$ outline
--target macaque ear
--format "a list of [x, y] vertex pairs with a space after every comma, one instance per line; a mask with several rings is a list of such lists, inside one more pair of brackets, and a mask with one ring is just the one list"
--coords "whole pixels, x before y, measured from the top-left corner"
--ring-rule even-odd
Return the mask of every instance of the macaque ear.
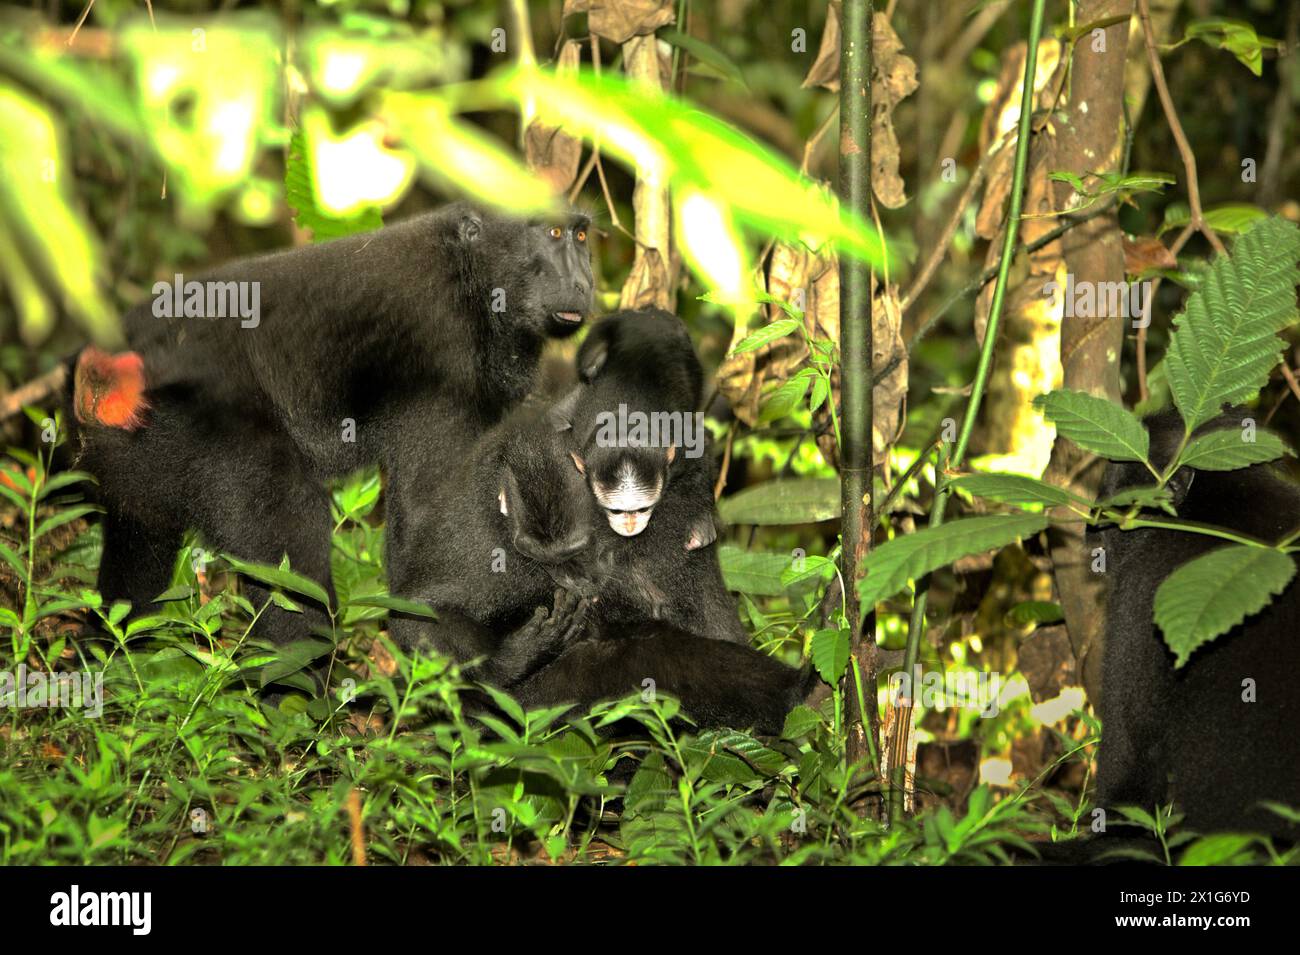
[[581, 457], [575, 452], [570, 451], [570, 456], [575, 466], [579, 473], [585, 475], [585, 463]]
[[502, 515], [508, 515], [507, 493], [505, 488], [503, 485], [499, 491], [498, 498], [499, 510]]
[[465, 214], [460, 219], [457, 229], [461, 242], [470, 243], [477, 241], [481, 233], [482, 227], [482, 220], [475, 214]]
[[674, 460], [676, 456], [676, 445], [669, 445], [666, 450], [666, 463], [671, 464]]

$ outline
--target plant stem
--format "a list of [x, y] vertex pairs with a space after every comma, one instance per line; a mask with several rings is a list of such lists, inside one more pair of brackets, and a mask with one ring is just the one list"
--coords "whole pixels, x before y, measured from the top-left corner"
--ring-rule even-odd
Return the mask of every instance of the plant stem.
[[[942, 524], [949, 491], [949, 472], [962, 465], [987, 384], [1012, 262], [1018, 237], [1031, 132], [1037, 52], [1042, 30], [1044, 0], [1034, 0], [1029, 29], [1012, 183], [1003, 243], [989, 316], [970, 398], [955, 445], [944, 457], [943, 467], [938, 470], [929, 524], [933, 527]], [[890, 819], [901, 819], [904, 803], [904, 785], [912, 700], [900, 699], [898, 719], [905, 721], [898, 736], [901, 745], [891, 754], [890, 765], [898, 784], [890, 786]], [[924, 628], [927, 593], [925, 582], [919, 581], [911, 619], [904, 661], [904, 673], [913, 673]]]
[[[872, 523], [871, 480], [873, 468], [872, 306], [870, 266], [857, 258], [841, 255], [839, 263], [840, 294], [841, 426], [844, 440], [840, 447], [842, 564], [847, 616], [851, 629], [851, 653], [860, 666], [869, 712], [862, 713], [849, 671], [840, 679], [847, 706], [846, 757], [850, 766], [879, 749], [866, 738], [876, 733], [876, 660], [874, 612], [869, 611], [861, 621], [855, 582], [869, 548]], [[872, 45], [873, 0], [847, 0], [843, 3], [840, 72], [840, 118], [839, 191], [842, 208], [865, 214], [869, 208], [871, 187]]]

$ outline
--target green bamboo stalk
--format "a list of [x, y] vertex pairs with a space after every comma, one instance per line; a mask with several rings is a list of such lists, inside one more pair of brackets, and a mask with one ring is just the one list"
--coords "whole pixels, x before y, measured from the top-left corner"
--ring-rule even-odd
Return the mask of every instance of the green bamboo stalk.
[[[867, 262], [842, 254], [839, 261], [840, 298], [841, 432], [840, 463], [842, 519], [841, 563], [845, 592], [846, 615], [851, 627], [851, 649], [857, 667], [850, 667], [841, 684], [846, 702], [846, 757], [850, 765], [869, 757], [876, 767], [876, 663], [873, 614], [859, 622], [859, 603], [855, 586], [856, 574], [869, 547], [869, 534], [863, 531], [872, 527], [871, 484], [873, 448], [872, 329], [871, 275]], [[841, 206], [870, 220], [871, 158], [871, 35], [874, 6], [871, 0], [847, 0], [843, 3], [840, 70], [840, 118], [839, 191]], [[859, 676], [862, 689], [860, 706], [858, 687]]]
[[[1037, 52], [1042, 30], [1044, 0], [1034, 0], [1030, 23], [1008, 215], [991, 307], [970, 398], [956, 442], [950, 452], [941, 455], [941, 464], [936, 470], [936, 488], [929, 521], [930, 527], [943, 524], [945, 507], [949, 494], [949, 473], [962, 465], [987, 384], [1012, 262], [1018, 237], [1031, 132]], [[925, 581], [918, 581], [917, 593], [911, 618], [904, 660], [904, 674], [912, 674], [918, 656], [920, 640], [923, 632], [928, 590]], [[890, 791], [891, 818], [900, 818], [903, 814], [906, 746], [891, 754], [891, 772], [895, 782]], [[905, 744], [910, 731], [909, 725], [900, 736]]]

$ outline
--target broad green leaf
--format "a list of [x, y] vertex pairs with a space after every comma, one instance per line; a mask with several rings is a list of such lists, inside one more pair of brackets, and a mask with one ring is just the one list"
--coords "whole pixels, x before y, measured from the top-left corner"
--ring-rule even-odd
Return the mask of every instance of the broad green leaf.
[[1114, 461], [1146, 461], [1149, 450], [1149, 437], [1145, 428], [1137, 417], [1120, 406], [1103, 398], [1072, 390], [1057, 390], [1035, 399], [1034, 404], [1050, 420], [1056, 424], [1058, 435], [1067, 438], [1083, 449]]
[[1197, 290], [1189, 296], [1185, 311], [1176, 318], [1165, 363], [1174, 399], [1189, 432], [1219, 414], [1224, 405], [1246, 402], [1256, 395], [1282, 357], [1284, 344], [1277, 333], [1297, 320], [1296, 286], [1300, 279], [1300, 228], [1278, 217], [1260, 221], [1235, 241], [1230, 256], [1216, 256]]
[[[10, 250], [22, 253], [22, 272], [45, 276], [54, 288], [64, 309], [99, 343], [112, 346], [120, 342], [120, 330], [106, 290], [108, 278], [94, 230], [79, 212], [80, 203], [74, 201], [71, 186], [77, 179], [64, 133], [43, 104], [5, 81], [0, 81], [0, 142], [4, 143], [4, 174], [0, 179], [0, 230], [11, 235]], [[48, 326], [23, 328], [36, 342], [48, 331]], [[40, 322], [40, 312], [27, 314]]]
[[298, 226], [311, 232], [313, 241], [320, 242], [347, 235], [379, 229], [383, 224], [379, 209], [372, 205], [350, 216], [336, 215], [321, 208], [317, 201], [316, 175], [312, 160], [312, 150], [304, 133], [300, 130], [292, 135], [285, 173], [285, 203], [295, 212], [294, 221]]
[[1245, 441], [1243, 432], [1236, 429], [1222, 429], [1203, 434], [1191, 440], [1180, 458], [1180, 465], [1208, 471], [1222, 471], [1233, 470], [1276, 459], [1284, 454], [1292, 453], [1276, 434], [1266, 431], [1254, 432], [1254, 441]]
[[239, 559], [227, 554], [222, 555], [234, 570], [259, 582], [308, 597], [327, 607], [331, 604], [328, 595], [321, 585], [310, 579], [286, 569]]
[[354, 597], [347, 602], [349, 606], [375, 607], [430, 619], [436, 619], [437, 615], [428, 605], [420, 602], [387, 594], [374, 594]]
[[673, 29], [665, 28], [655, 32], [656, 39], [677, 47], [704, 63], [712, 67], [725, 77], [747, 87], [743, 74], [734, 61], [716, 47], [700, 39]]
[[793, 319], [787, 318], [776, 320], [748, 335], [732, 349], [730, 355], [738, 355], [756, 350], [772, 342], [788, 336], [800, 327], [800, 321]]
[[973, 474], [956, 478], [949, 483], [951, 487], [967, 491], [974, 496], [1000, 502], [1018, 505], [1038, 504], [1046, 506], [1067, 505], [1086, 509], [1092, 507], [1092, 502], [1067, 490], [1030, 477], [1012, 474]]
[[[1257, 221], [1268, 217], [1267, 211], [1257, 206], [1243, 203], [1230, 203], [1203, 210], [1205, 222], [1217, 233], [1238, 235], [1246, 231]], [[1172, 203], [1166, 210], [1164, 218], [1158, 234], [1162, 235], [1168, 231], [1185, 228], [1190, 221], [1190, 207], [1184, 203]]]
[[770, 481], [745, 490], [719, 502], [719, 512], [725, 523], [735, 524], [778, 525], [812, 523], [838, 518], [840, 514], [840, 486], [837, 478], [801, 478]]
[[1260, 837], [1243, 833], [1216, 833], [1198, 838], [1179, 858], [1178, 866], [1205, 866], [1228, 865], [1238, 862], [1251, 862], [1250, 849], [1253, 844], [1260, 841]]
[[764, 402], [760, 412], [759, 422], [768, 422], [787, 416], [800, 405], [816, 372], [812, 369], [804, 369], [771, 392]]
[[1176, 666], [1181, 667], [1198, 647], [1221, 635], [1267, 605], [1272, 597], [1282, 592], [1296, 574], [1296, 565], [1292, 557], [1274, 549], [1247, 545], [1228, 545], [1181, 565], [1157, 589], [1154, 605], [1155, 622], [1160, 626], [1166, 643], [1176, 656]]
[[717, 551], [725, 584], [728, 590], [759, 596], [786, 596], [786, 588], [782, 581], [782, 573], [791, 566], [791, 557], [787, 554], [744, 550], [733, 545], [721, 545]]
[[635, 84], [608, 72], [599, 75], [583, 69], [575, 75], [558, 76], [553, 72], [522, 68], [508, 72], [485, 87], [517, 103], [535, 103], [543, 122], [564, 127], [569, 134], [598, 139], [604, 151], [628, 164], [655, 170], [676, 194], [687, 188], [712, 198], [742, 227], [751, 228], [791, 241], [807, 238], [834, 240], [840, 250], [879, 266], [885, 261], [885, 247], [875, 230], [857, 211], [841, 208], [832, 193], [809, 181], [785, 158], [721, 120], [684, 101]]
[[908, 581], [919, 578], [962, 557], [1003, 547], [1019, 539], [1037, 534], [1049, 524], [1046, 515], [1021, 513], [968, 518], [921, 530], [894, 538], [872, 551], [864, 561], [866, 576], [857, 584], [863, 605], [868, 607], [904, 589]]
[[787, 715], [781, 735], [782, 739], [798, 739], [813, 730], [824, 722], [822, 715], [816, 710], [804, 704], [799, 704]]
[[98, 506], [86, 504], [68, 508], [60, 511], [43, 520], [35, 529], [34, 537], [39, 538], [59, 527], [72, 522], [90, 513], [97, 512], [101, 510]]
[[468, 194], [496, 207], [510, 209], [519, 215], [549, 212], [555, 207], [555, 197], [545, 182], [528, 171], [510, 150], [477, 127], [452, 115], [448, 102], [440, 95], [425, 92], [388, 92], [383, 95], [381, 111], [383, 119], [397, 129], [419, 160], [421, 172], [440, 190]]
[[810, 641], [810, 652], [813, 663], [822, 679], [828, 684], [835, 686], [848, 663], [851, 648], [849, 631], [845, 629], [824, 629], [816, 632]]
[[1253, 26], [1246, 21], [1217, 17], [1193, 20], [1186, 26], [1185, 39], [1199, 39], [1211, 46], [1229, 51], [1257, 77], [1262, 74], [1262, 50], [1280, 48], [1281, 44], [1276, 40], [1258, 36]]
[[[302, 681], [291, 681], [287, 678], [299, 673], [315, 661], [331, 653], [334, 649], [333, 644], [327, 640], [310, 638], [295, 641], [274, 650], [276, 657], [275, 661], [260, 668], [260, 680], [262, 687], [274, 683], [280, 683], [288, 685], [302, 686]], [[304, 689], [314, 690], [313, 684], [308, 680]]]

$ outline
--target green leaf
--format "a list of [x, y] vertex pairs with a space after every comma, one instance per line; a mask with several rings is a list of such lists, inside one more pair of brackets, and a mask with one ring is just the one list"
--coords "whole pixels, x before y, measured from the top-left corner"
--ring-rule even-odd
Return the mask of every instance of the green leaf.
[[1189, 432], [1219, 414], [1225, 404], [1245, 403], [1256, 395], [1282, 357], [1284, 343], [1276, 334], [1297, 319], [1295, 286], [1300, 279], [1296, 264], [1300, 257], [1300, 228], [1280, 218], [1263, 219], [1234, 242], [1231, 256], [1216, 256], [1197, 290], [1189, 296], [1185, 311], [1176, 318], [1165, 362], [1172, 393]]
[[1183, 564], [1162, 583], [1156, 592], [1154, 605], [1155, 621], [1164, 633], [1165, 642], [1176, 656], [1176, 667], [1182, 667], [1197, 648], [1226, 632], [1266, 606], [1271, 598], [1284, 590], [1296, 574], [1295, 560], [1275, 549], [1245, 545], [1230, 545], [1216, 550]]
[[766, 345], [789, 335], [799, 328], [801, 324], [798, 320], [790, 318], [776, 320], [762, 327], [748, 335], [732, 349], [730, 355], [737, 355], [757, 350]]
[[1043, 625], [1060, 622], [1064, 620], [1063, 610], [1058, 603], [1047, 601], [1026, 601], [1015, 604], [1006, 614], [1006, 620], [1014, 626]]
[[1249, 863], [1251, 859], [1249, 850], [1253, 844], [1260, 840], [1257, 836], [1241, 833], [1215, 833], [1198, 839], [1183, 853], [1178, 862], [1179, 866], [1203, 866], [1228, 865], [1240, 862]]
[[223, 554], [224, 559], [239, 573], [265, 584], [308, 597], [328, 608], [330, 604], [328, 595], [322, 586], [314, 581], [289, 570], [258, 563], [241, 560], [228, 554]]
[[39, 539], [56, 528], [72, 522], [85, 515], [99, 511], [99, 507], [87, 504], [68, 508], [50, 516], [40, 523], [35, 529], [33, 536]]
[[314, 692], [314, 686], [308, 679], [304, 687], [301, 680], [296, 681], [289, 679], [302, 671], [315, 661], [334, 651], [334, 646], [330, 641], [312, 638], [294, 641], [284, 646], [275, 648], [276, 660], [262, 667], [260, 673], [260, 683], [264, 687], [272, 683], [300, 686]]
[[1185, 39], [1200, 39], [1208, 45], [1230, 52], [1257, 77], [1262, 74], [1262, 49], [1267, 48], [1280, 48], [1281, 44], [1275, 40], [1258, 36], [1253, 26], [1246, 21], [1217, 17], [1212, 17], [1192, 21], [1186, 26]]
[[813, 730], [824, 722], [822, 715], [817, 710], [801, 703], [792, 709], [786, 718], [781, 735], [782, 739], [795, 740], [800, 738]]
[[1137, 417], [1118, 405], [1103, 398], [1072, 390], [1057, 390], [1035, 399], [1034, 404], [1045, 416], [1056, 424], [1058, 435], [1068, 438], [1081, 448], [1114, 461], [1146, 461], [1149, 450], [1149, 437], [1145, 428]]
[[966, 491], [974, 496], [1000, 502], [1019, 505], [1036, 504], [1047, 506], [1061, 505], [1088, 508], [1092, 507], [1092, 502], [1067, 490], [1030, 477], [1011, 474], [973, 474], [960, 477], [951, 481], [949, 486]]
[[[1203, 210], [1204, 221], [1217, 233], [1238, 235], [1246, 231], [1257, 221], [1268, 217], [1267, 211], [1257, 206], [1243, 203], [1230, 203]], [[1166, 209], [1164, 219], [1158, 233], [1163, 236], [1164, 232], [1185, 228], [1190, 223], [1190, 207], [1184, 203], [1173, 203]]]
[[1268, 431], [1255, 432], [1253, 441], [1246, 441], [1244, 432], [1231, 428], [1209, 432], [1192, 439], [1184, 451], [1179, 461], [1180, 465], [1208, 471], [1229, 471], [1272, 460], [1291, 452], [1278, 436]]
[[379, 209], [372, 207], [351, 218], [338, 218], [318, 208], [315, 198], [312, 169], [307, 141], [302, 131], [298, 130], [292, 135], [285, 173], [285, 203], [295, 212], [294, 221], [299, 227], [311, 231], [314, 241], [321, 242], [351, 234], [378, 230], [383, 224]]
[[348, 601], [348, 607], [375, 607], [430, 619], [437, 619], [437, 615], [427, 604], [387, 594], [374, 594], [354, 597]]
[[824, 629], [816, 632], [811, 639], [810, 652], [813, 663], [822, 679], [828, 684], [835, 685], [847, 666], [850, 654], [850, 635], [848, 629]]
[[840, 514], [840, 486], [837, 478], [803, 478], [770, 481], [745, 490], [722, 500], [719, 504], [719, 512], [724, 522], [734, 524], [777, 525], [812, 523], [838, 518]]
[[717, 549], [726, 588], [731, 591], [760, 596], [786, 596], [786, 588], [782, 581], [782, 574], [791, 564], [790, 555], [781, 553], [747, 551], [733, 545], [722, 545]]
[[787, 380], [769, 394], [762, 407], [759, 418], [760, 422], [767, 422], [779, 419], [788, 415], [799, 406], [808, 390], [811, 376], [816, 374], [813, 369], [805, 369], [797, 375]]
[[661, 29], [655, 33], [655, 38], [677, 47], [716, 70], [725, 77], [738, 83], [742, 86], [748, 88], [740, 68], [725, 54], [707, 42], [674, 29]]
[[1020, 513], [969, 518], [921, 530], [894, 538], [872, 551], [865, 561], [866, 577], [857, 584], [863, 605], [869, 606], [904, 589], [908, 581], [919, 578], [962, 557], [1002, 547], [1016, 540], [1038, 533], [1048, 525], [1046, 515]]

